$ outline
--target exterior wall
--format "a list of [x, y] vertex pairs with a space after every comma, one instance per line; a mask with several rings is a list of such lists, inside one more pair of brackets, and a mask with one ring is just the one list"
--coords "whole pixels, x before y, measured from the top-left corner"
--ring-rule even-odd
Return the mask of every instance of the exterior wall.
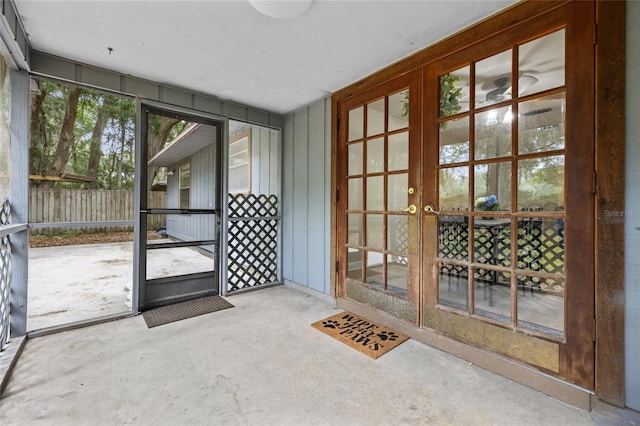
[[331, 149], [331, 103], [328, 97], [285, 117], [284, 126], [283, 175], [283, 278], [286, 284], [295, 283], [313, 290], [329, 295], [331, 291], [330, 280], [330, 220], [331, 204], [330, 199], [331, 177], [330, 157]]
[[[190, 157], [191, 165], [191, 208], [215, 208], [216, 202], [216, 182], [215, 145], [212, 144]], [[212, 239], [214, 235], [214, 225], [210, 215], [192, 215], [188, 216], [178, 215], [167, 216], [167, 235], [186, 241]], [[174, 175], [168, 177], [167, 186], [167, 207], [172, 208], [178, 208], [179, 202], [177, 165]]]
[[638, 254], [640, 250], [640, 185], [640, 128], [637, 123], [640, 122], [640, 99], [638, 95], [640, 91], [640, 2], [627, 1], [626, 49], [626, 148], [625, 231], [625, 365], [625, 393], [626, 405], [635, 410], [640, 411], [640, 334], [640, 258]]

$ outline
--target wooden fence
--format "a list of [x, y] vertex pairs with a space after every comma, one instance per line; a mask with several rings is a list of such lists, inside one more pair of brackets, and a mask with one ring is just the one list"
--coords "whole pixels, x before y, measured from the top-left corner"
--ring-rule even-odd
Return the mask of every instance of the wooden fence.
[[[134, 221], [134, 191], [120, 190], [66, 189], [44, 188], [30, 188], [29, 224], [44, 223], [54, 223], [58, 224], [84, 222], [129, 221]], [[100, 232], [129, 231], [133, 230], [133, 225], [128, 226], [91, 226], [83, 227], [73, 226], [75, 231], [90, 233]], [[149, 205], [160, 206], [166, 206], [166, 192], [158, 192], [149, 193]], [[155, 230], [165, 225], [165, 215], [154, 215], [149, 218], [148, 229]], [[52, 229], [32, 229], [30, 233], [37, 234], [51, 233]]]

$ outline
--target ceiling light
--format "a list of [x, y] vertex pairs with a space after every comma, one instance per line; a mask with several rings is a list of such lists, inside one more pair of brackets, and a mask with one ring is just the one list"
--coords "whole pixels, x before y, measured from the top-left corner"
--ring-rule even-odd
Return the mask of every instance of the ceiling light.
[[314, 0], [249, 0], [249, 3], [257, 10], [263, 14], [270, 17], [280, 19], [290, 19], [301, 15], [307, 11]]

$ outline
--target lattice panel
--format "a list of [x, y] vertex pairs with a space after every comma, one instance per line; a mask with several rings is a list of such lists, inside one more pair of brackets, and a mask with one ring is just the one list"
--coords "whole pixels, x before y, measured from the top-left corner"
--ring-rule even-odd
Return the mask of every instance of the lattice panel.
[[[11, 281], [12, 259], [10, 237], [5, 236], [0, 239], [0, 351], [2, 351], [9, 337], [10, 327], [10, 287]], [[11, 223], [10, 206], [8, 199], [0, 205], [0, 224], [5, 225]]]
[[[409, 252], [408, 251], [408, 225], [407, 221], [403, 220], [399, 220], [395, 222], [395, 235], [397, 251], [405, 253]], [[406, 265], [408, 264], [408, 258], [405, 256], [396, 256], [395, 262], [399, 264]]]
[[253, 287], [278, 281], [278, 241], [277, 196], [273, 195], [247, 194], [232, 194], [229, 200], [229, 213], [230, 219], [228, 233], [228, 291], [230, 292]]
[[229, 199], [229, 218], [255, 218], [274, 217], [278, 215], [277, 196], [275, 195], [257, 194], [230, 194]]
[[[439, 222], [439, 257], [449, 259], [462, 260], [464, 261], [468, 260], [468, 239], [469, 235], [467, 218], [461, 217], [459, 218], [448, 218]], [[449, 276], [463, 277], [467, 277], [467, 267], [449, 264], [441, 264], [440, 268], [440, 272]]]

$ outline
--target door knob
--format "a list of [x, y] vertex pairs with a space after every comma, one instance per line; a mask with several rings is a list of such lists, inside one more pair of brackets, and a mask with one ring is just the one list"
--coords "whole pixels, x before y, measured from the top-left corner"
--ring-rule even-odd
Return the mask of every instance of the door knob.
[[431, 205], [426, 205], [424, 208], [424, 210], [426, 213], [438, 215], [440, 214], [440, 212], [435, 210], [434, 209]]
[[407, 212], [411, 214], [415, 214], [417, 212], [417, 208], [416, 206], [412, 204], [406, 208], [399, 208], [398, 211], [400, 211]]

